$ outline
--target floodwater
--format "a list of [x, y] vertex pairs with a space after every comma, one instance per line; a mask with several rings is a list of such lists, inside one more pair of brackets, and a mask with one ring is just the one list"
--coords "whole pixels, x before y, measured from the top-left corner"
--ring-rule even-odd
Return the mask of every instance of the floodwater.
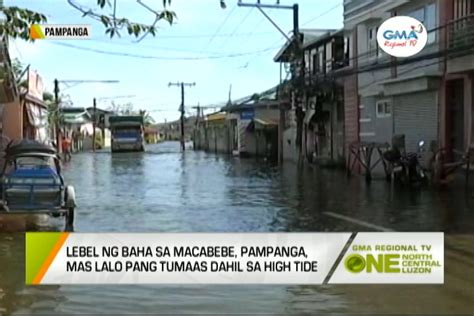
[[[472, 187], [466, 192], [462, 184], [455, 184], [442, 192], [420, 188], [392, 188], [384, 181], [375, 181], [369, 186], [359, 177], [347, 178], [344, 172], [306, 167], [299, 171], [292, 163], [282, 168], [252, 159], [243, 160], [230, 157], [191, 151], [181, 154], [177, 142], [148, 146], [146, 153], [111, 154], [106, 152], [76, 154], [71, 162], [63, 167], [66, 180], [75, 186], [79, 206], [76, 212], [75, 231], [80, 232], [313, 232], [336, 231], [374, 231], [385, 228], [398, 231], [443, 231], [453, 237], [456, 252], [452, 260], [447, 256], [445, 286], [369, 286], [360, 287], [326, 286], [63, 286], [48, 286], [28, 287], [24, 285], [24, 236], [19, 233], [0, 234], [0, 314], [55, 314], [78, 313], [84, 314], [155, 313], [305, 313], [382, 312], [383, 308], [393, 312], [474, 312], [474, 283], [470, 277], [474, 255], [469, 245], [474, 228], [474, 193]], [[62, 230], [62, 221], [40, 223], [39, 230]], [[462, 262], [471, 269], [467, 277], [451, 276], [451, 270], [463, 269]], [[383, 294], [385, 290], [394, 292], [385, 303]], [[336, 217], [344, 215], [346, 220]]]

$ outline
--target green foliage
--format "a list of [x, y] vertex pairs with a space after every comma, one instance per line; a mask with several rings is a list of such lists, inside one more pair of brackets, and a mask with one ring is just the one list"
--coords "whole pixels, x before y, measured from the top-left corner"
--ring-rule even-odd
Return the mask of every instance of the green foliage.
[[[136, 3], [144, 7], [155, 15], [155, 21], [151, 24], [146, 24], [133, 22], [126, 18], [117, 17], [115, 13], [116, 9], [117, 1], [112, 5], [109, 0], [97, 0], [97, 7], [101, 10], [107, 7], [113, 9], [113, 14], [107, 14], [97, 13], [90, 9], [83, 8], [72, 0], [66, 0], [69, 5], [81, 12], [83, 17], [88, 17], [101, 22], [105, 29], [105, 33], [112, 37], [121, 35], [121, 31], [125, 29], [129, 35], [137, 37], [143, 37], [149, 34], [155, 36], [157, 32], [157, 22], [164, 20], [172, 24], [176, 18], [176, 14], [166, 8], [171, 4], [171, 0], [163, 0], [163, 9], [159, 11], [151, 8], [145, 4], [140, 0]], [[32, 11], [28, 9], [16, 7], [1, 7], [0, 10], [6, 17], [5, 21], [0, 22], [0, 36], [4, 36], [22, 39], [28, 41], [33, 41], [29, 36], [29, 29], [32, 24], [40, 24], [48, 22], [46, 16], [40, 13]]]
[[17, 58], [15, 58], [12, 62], [12, 70], [14, 75], [17, 80], [19, 79], [24, 69], [24, 67], [20, 60]]
[[151, 117], [150, 113], [145, 110], [140, 110], [139, 113], [143, 118], [145, 126], [148, 126], [156, 124], [156, 122], [152, 116]]
[[20, 38], [28, 41], [32, 41], [29, 36], [29, 28], [31, 24], [45, 23], [47, 20], [46, 16], [42, 14], [26, 9], [14, 6], [10, 7], [1, 7], [0, 10], [5, 16], [6, 19], [0, 23], [0, 36], [5, 36], [13, 38]]

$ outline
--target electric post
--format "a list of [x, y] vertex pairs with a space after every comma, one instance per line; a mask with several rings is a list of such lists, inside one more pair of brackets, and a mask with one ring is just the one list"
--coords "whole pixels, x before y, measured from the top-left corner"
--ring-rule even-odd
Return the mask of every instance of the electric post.
[[[295, 3], [291, 6], [287, 5], [281, 5], [279, 0], [276, 0], [276, 4], [262, 4], [261, 0], [257, 0], [257, 3], [245, 3], [240, 0], [238, 0], [238, 6], [257, 8], [274, 27], [286, 38], [289, 43], [294, 43], [296, 60], [295, 62], [301, 61], [303, 64], [300, 69], [294, 74], [297, 82], [304, 78], [303, 74], [304, 68], [304, 57], [302, 53], [302, 46], [301, 35], [299, 29], [299, 5]], [[293, 39], [288, 36], [271, 18], [263, 9], [265, 8], [274, 9], [293, 10]], [[299, 153], [299, 162], [301, 162], [302, 151], [303, 117], [301, 105], [296, 104], [297, 134], [296, 142]], [[280, 104], [279, 148], [279, 162], [283, 163], [283, 137], [285, 117], [283, 106]], [[299, 95], [299, 84], [296, 90], [295, 95]], [[281, 93], [278, 94], [278, 98], [280, 99]], [[224, 7], [221, 0], [221, 7]], [[281, 87], [278, 88], [280, 93]]]
[[184, 126], [185, 104], [185, 86], [190, 87], [196, 86], [195, 85], [195, 83], [189, 83], [179, 82], [177, 83], [169, 83], [169, 87], [174, 86], [175, 86], [181, 87], [181, 103], [180, 110], [181, 116], [180, 114], [181, 136], [181, 146], [183, 153], [185, 150], [185, 130]]
[[[55, 109], [57, 117], [56, 116], [55, 122], [56, 142], [56, 147], [58, 152], [60, 152], [60, 135], [59, 137], [60, 131], [60, 121], [59, 123], [60, 115], [60, 105], [59, 94], [60, 90], [59, 87], [59, 83], [70, 84], [76, 84], [74, 85], [85, 83], [119, 83], [119, 80], [61, 80], [55, 79], [54, 82]], [[95, 152], [95, 137], [93, 140], [93, 149]], [[93, 132], [95, 135], [95, 127]], [[96, 103], [94, 98], [94, 104]], [[93, 123], [95, 125], [95, 119]], [[94, 112], [95, 114], [95, 109]]]
[[97, 105], [96, 98], [93, 98], [93, 127], [92, 146], [94, 154], [96, 151], [96, 124], [97, 124], [96, 120], [97, 116], [96, 113], [97, 109]]
[[54, 122], [54, 126], [56, 142], [56, 149], [59, 154], [60, 150], [60, 146], [59, 125], [59, 117], [60, 119], [59, 110], [59, 83], [57, 79], [55, 79], [54, 82], [54, 91], [55, 105], [54, 112], [55, 110]]

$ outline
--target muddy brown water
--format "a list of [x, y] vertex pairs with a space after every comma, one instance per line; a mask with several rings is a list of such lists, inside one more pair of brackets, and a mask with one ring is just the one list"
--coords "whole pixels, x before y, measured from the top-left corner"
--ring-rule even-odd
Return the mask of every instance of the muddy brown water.
[[[107, 152], [75, 154], [71, 163], [64, 166], [64, 174], [67, 181], [76, 187], [78, 203], [75, 231], [80, 232], [314, 232], [337, 231], [373, 231], [374, 229], [331, 217], [325, 212], [331, 212], [397, 231], [444, 231], [450, 234], [471, 234], [474, 230], [474, 194], [472, 189], [466, 193], [460, 183], [440, 193], [430, 189], [391, 188], [385, 181], [375, 181], [368, 185], [358, 177], [347, 179], [344, 172], [307, 168], [300, 172], [291, 163], [283, 168], [251, 159], [244, 160], [200, 152], [189, 151], [182, 155], [176, 142], [149, 146], [146, 153], [128, 153], [113, 155]], [[24, 285], [24, 235], [20, 233], [1, 233], [0, 238], [0, 314], [43, 314], [47, 315], [71, 313], [91, 314], [102, 313], [116, 314], [123, 313], [326, 313], [358, 311], [376, 312], [383, 304], [379, 301], [371, 307], [367, 303], [367, 295], [377, 295], [377, 287], [369, 287], [367, 293], [341, 286], [79, 286], [50, 286], [28, 287]], [[452, 300], [448, 294], [431, 286], [429, 291], [435, 291], [441, 300], [446, 299], [446, 303], [437, 309], [457, 304], [457, 311], [468, 311], [469, 292], [461, 292], [457, 297], [464, 295], [466, 301]], [[34, 230], [62, 230], [62, 221], [39, 221]], [[421, 292], [417, 311], [429, 310], [430, 297], [426, 300]], [[400, 303], [392, 297], [386, 304], [391, 304], [395, 313]], [[416, 288], [410, 297], [416, 306], [418, 292]], [[15, 224], [6, 224], [3, 218], [3, 225], [13, 229]], [[359, 301], [364, 307], [357, 308]]]

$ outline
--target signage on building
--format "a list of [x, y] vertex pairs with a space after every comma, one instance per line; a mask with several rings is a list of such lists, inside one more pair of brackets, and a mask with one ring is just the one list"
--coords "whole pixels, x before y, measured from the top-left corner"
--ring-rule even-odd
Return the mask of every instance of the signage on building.
[[418, 20], [414, 18], [406, 16], [397, 16], [388, 19], [378, 28], [377, 37], [377, 41], [380, 48], [389, 55], [396, 57], [409, 57], [417, 54], [422, 51], [426, 45], [428, 38], [428, 34], [424, 25]]
[[247, 110], [249, 111], [244, 111], [240, 113], [240, 119], [243, 120], [252, 120], [254, 117], [254, 111], [252, 110]]

